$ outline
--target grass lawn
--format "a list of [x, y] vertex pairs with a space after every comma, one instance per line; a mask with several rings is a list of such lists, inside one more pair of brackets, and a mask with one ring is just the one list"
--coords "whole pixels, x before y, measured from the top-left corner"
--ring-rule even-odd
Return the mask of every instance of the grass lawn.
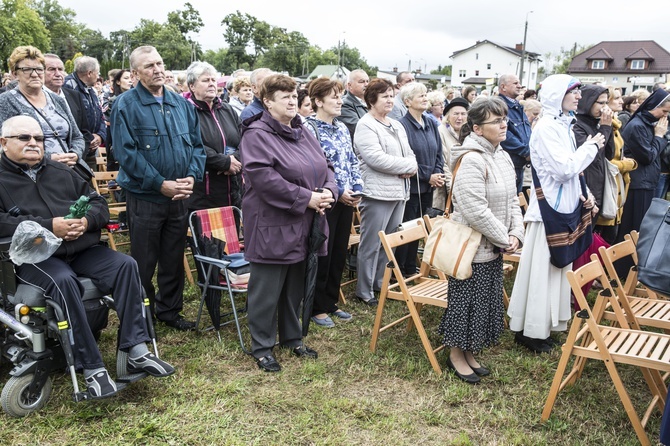
[[[54, 392], [45, 409], [21, 420], [0, 414], [0, 445], [244, 445], [248, 444], [295, 445], [600, 445], [634, 445], [638, 442], [603, 364], [592, 360], [575, 386], [560, 393], [550, 421], [541, 425], [540, 416], [561, 352], [557, 348], [550, 355], [536, 356], [515, 345], [510, 331], [505, 332], [498, 346], [482, 353], [481, 362], [493, 371], [476, 387], [461, 382], [447, 370], [441, 377], [434, 374], [415, 332], [406, 335], [402, 326], [383, 333], [375, 355], [368, 350], [375, 310], [353, 301], [342, 307], [355, 315], [353, 320], [330, 329], [313, 326], [305, 343], [319, 352], [319, 360], [301, 360], [282, 350], [275, 353], [284, 370], [276, 374], [263, 373], [240, 349], [233, 325], [223, 327], [221, 344], [214, 333], [178, 333], [160, 324], [158, 330], [160, 354], [178, 368], [174, 376], [163, 379], [148, 378], [130, 386], [117, 397], [97, 402], [73, 403], [69, 378], [63, 373], [55, 375]], [[647, 401], [647, 390], [639, 370], [623, 366], [618, 368], [639, 410]], [[100, 342], [108, 369], [114, 370], [115, 315]], [[436, 333], [442, 311], [431, 308], [424, 310], [424, 319], [434, 343], [440, 342]], [[197, 311], [196, 290], [191, 288], [185, 304], [187, 317], [194, 318]], [[659, 436], [660, 413], [654, 414], [646, 430], [652, 442]], [[390, 313], [400, 314], [404, 303], [389, 302]], [[10, 368], [5, 364], [0, 369], [0, 382], [4, 384]], [[437, 355], [444, 368], [446, 351]]]

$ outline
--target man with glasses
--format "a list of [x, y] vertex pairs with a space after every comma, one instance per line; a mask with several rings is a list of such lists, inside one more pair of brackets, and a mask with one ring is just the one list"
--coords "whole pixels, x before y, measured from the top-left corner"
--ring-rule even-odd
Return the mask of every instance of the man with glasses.
[[522, 88], [518, 76], [511, 74], [503, 74], [499, 79], [498, 85], [499, 89], [499, 95], [505, 102], [508, 108], [508, 115], [509, 121], [507, 129], [507, 138], [501, 142], [501, 146], [509, 155], [515, 167], [517, 192], [518, 193], [522, 191], [523, 183], [524, 169], [529, 160], [530, 149], [529, 144], [531, 132], [531, 126], [525, 113], [522, 105], [516, 99], [521, 92]]
[[[109, 212], [105, 199], [95, 192], [88, 183], [62, 164], [44, 158], [44, 136], [39, 123], [30, 116], [20, 115], [8, 119], [2, 123], [0, 142], [2, 153], [0, 160], [0, 237], [10, 237], [22, 221], [34, 221], [64, 240], [51, 257], [37, 264], [26, 263], [16, 266], [16, 274], [22, 282], [36, 285], [66, 310], [73, 335], [73, 351], [76, 369], [83, 369], [86, 385], [92, 398], [102, 398], [114, 395], [119, 390], [106, 369], [93, 334], [87, 321], [82, 299], [82, 287], [76, 276], [89, 277], [100, 289], [112, 291], [120, 323], [118, 339], [120, 349], [128, 353], [128, 367], [131, 372], [142, 371], [157, 377], [170, 376], [175, 369], [148, 350], [146, 343], [151, 341], [143, 315], [143, 295], [136, 263], [131, 257], [100, 245], [101, 228], [107, 224]], [[65, 219], [70, 207], [81, 195], [89, 197], [90, 208], [82, 218]]]
[[65, 78], [64, 87], [78, 91], [84, 104], [90, 133], [87, 140], [85, 134], [86, 144], [85, 157], [89, 163], [95, 165], [95, 153], [102, 142], [106, 140], [106, 125], [97, 94], [93, 87], [96, 83], [99, 76], [100, 66], [98, 62], [95, 58], [87, 56], [82, 56], [74, 60], [74, 72]]

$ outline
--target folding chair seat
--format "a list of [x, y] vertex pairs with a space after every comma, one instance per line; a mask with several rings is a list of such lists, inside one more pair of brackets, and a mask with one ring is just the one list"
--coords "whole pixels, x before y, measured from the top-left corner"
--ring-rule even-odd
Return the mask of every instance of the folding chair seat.
[[[422, 261], [420, 272], [407, 278], [403, 277], [394, 255], [394, 247], [421, 240], [426, 240], [427, 234], [423, 220], [419, 219], [413, 222], [415, 225], [391, 234], [387, 234], [382, 231], [378, 233], [389, 261], [386, 266], [383, 279], [379, 301], [373, 329], [370, 347], [371, 351], [375, 351], [380, 333], [402, 322], [407, 321], [407, 332], [411, 331], [415, 326], [433, 369], [438, 375], [442, 373], [435, 354], [444, 348], [443, 344], [433, 349], [420, 317], [421, 309], [425, 305], [435, 306], [446, 309], [448, 281], [444, 279], [430, 278], [430, 266]], [[406, 302], [408, 313], [400, 318], [382, 326], [382, 319], [387, 299], [397, 300]], [[391, 277], [395, 277], [396, 283], [391, 283]]]
[[[196, 330], [201, 331], [216, 329], [219, 340], [221, 340], [219, 329], [213, 326], [200, 329], [200, 322], [205, 304], [208, 297], [217, 292], [227, 294], [231, 307], [230, 312], [220, 315], [222, 319], [228, 319], [219, 325], [225, 325], [234, 321], [236, 326], [241, 347], [245, 352], [249, 353], [245, 346], [243, 338], [239, 319], [241, 314], [246, 312], [246, 296], [243, 306], [239, 307], [235, 300], [235, 296], [246, 295], [247, 290], [246, 282], [242, 283], [236, 282], [236, 273], [241, 273], [240, 268], [248, 267], [248, 263], [243, 259], [242, 246], [239, 239], [238, 227], [242, 220], [241, 211], [235, 207], [221, 207], [194, 211], [189, 215], [189, 226], [192, 236], [191, 240], [194, 258], [199, 274], [197, 283], [202, 291], [196, 323]], [[214, 243], [226, 243], [221, 252], [213, 255], [205, 244], [208, 240]], [[218, 277], [213, 276], [218, 273]]]
[[[542, 421], [548, 420], [559, 392], [567, 386], [575, 383], [582, 373], [584, 360], [597, 359], [603, 361], [616, 390], [640, 442], [645, 446], [650, 444], [644, 428], [655, 407], [663, 412], [667, 390], [660, 372], [670, 372], [670, 335], [631, 329], [627, 319], [618, 304], [613, 305], [619, 327], [601, 325], [597, 315], [592, 311], [582, 291], [582, 287], [596, 279], [607, 285], [607, 277], [595, 253], [591, 262], [574, 271], [568, 271], [567, 277], [573, 292], [581, 308], [574, 316], [567, 339], [562, 348], [562, 353], [542, 415]], [[639, 367], [650, 391], [651, 400], [642, 419], [640, 419], [617, 370], [617, 364], [626, 364]], [[563, 377], [571, 356], [575, 356], [573, 367], [564, 379]]]

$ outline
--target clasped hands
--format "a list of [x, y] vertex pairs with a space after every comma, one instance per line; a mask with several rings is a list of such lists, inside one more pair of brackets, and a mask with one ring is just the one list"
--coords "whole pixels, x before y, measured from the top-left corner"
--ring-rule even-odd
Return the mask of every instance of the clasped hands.
[[319, 214], [324, 215], [326, 209], [331, 208], [332, 203], [335, 201], [332, 192], [328, 189], [318, 189], [315, 191], [311, 192], [312, 195], [307, 207], [313, 209]]
[[68, 241], [72, 241], [77, 239], [85, 233], [88, 227], [88, 222], [86, 217], [79, 219], [65, 219], [62, 217], [57, 217], [52, 220], [53, 233], [58, 237]]
[[193, 192], [194, 181], [194, 177], [187, 177], [185, 178], [179, 178], [175, 180], [164, 180], [161, 186], [161, 194], [170, 198], [174, 201], [186, 199], [190, 197]]

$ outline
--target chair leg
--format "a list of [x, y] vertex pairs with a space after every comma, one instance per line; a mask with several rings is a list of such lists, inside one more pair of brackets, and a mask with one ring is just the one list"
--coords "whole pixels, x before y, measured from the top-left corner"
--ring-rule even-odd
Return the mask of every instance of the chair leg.
[[388, 293], [388, 289], [390, 282], [391, 273], [391, 269], [387, 267], [385, 271], [384, 276], [382, 282], [382, 287], [376, 313], [371, 339], [370, 348], [371, 352], [375, 352], [378, 339], [380, 333], [383, 311], [385, 305], [386, 299]]
[[193, 275], [191, 271], [188, 259], [186, 254], [185, 252], [183, 258], [185, 277], [186, 275], [186, 279], [190, 285], [195, 285], [195, 283]]
[[431, 364], [437, 375], [441, 375], [442, 371], [435, 354], [427, 334], [421, 321], [419, 314], [416, 307], [412, 305], [408, 305], [409, 309], [411, 315], [427, 355]]

